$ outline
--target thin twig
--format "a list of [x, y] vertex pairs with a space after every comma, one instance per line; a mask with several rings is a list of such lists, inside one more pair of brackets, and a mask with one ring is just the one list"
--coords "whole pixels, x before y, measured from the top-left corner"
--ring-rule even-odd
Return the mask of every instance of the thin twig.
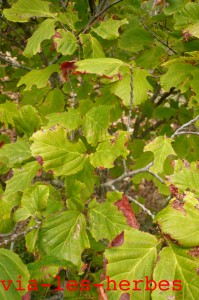
[[16, 234], [12, 234], [9, 239], [5, 240], [4, 241], [0, 243], [0, 247], [8, 244], [14, 241], [18, 238], [22, 236], [28, 235], [27, 234], [35, 229], [39, 228], [42, 223], [41, 221], [36, 221], [37, 223], [36, 225], [32, 226], [26, 230], [18, 233]]
[[181, 133], [179, 132], [181, 132], [187, 127], [191, 125], [195, 122], [199, 120], [199, 115], [197, 116], [193, 119], [186, 123], [180, 127], [172, 134], [171, 138], [173, 138], [178, 135]]
[[182, 131], [181, 133], [181, 131], [177, 133], [176, 132], [175, 136], [180, 135], [186, 134], [199, 135], [199, 132], [186, 131]]
[[[125, 194], [130, 201], [133, 202], [141, 208], [142, 208], [142, 210], [146, 212], [146, 213], [152, 217], [153, 220], [155, 216], [154, 216], [150, 210], [146, 208], [146, 207], [135, 199], [130, 196], [126, 194]], [[116, 189], [114, 185], [110, 185], [110, 188], [115, 191], [120, 192], [120, 191]]]
[[148, 172], [149, 168], [153, 165], [152, 161], [151, 163], [149, 163], [146, 167], [126, 173], [123, 174], [117, 178], [113, 180], [107, 182], [103, 184], [102, 185], [102, 186], [107, 187], [109, 187], [117, 183], [122, 181], [126, 178], [135, 176], [136, 175], [141, 173]]
[[13, 66], [14, 67], [24, 69], [30, 71], [34, 69], [31, 68], [21, 64], [16, 61], [13, 60], [8, 57], [4, 56], [0, 54], [0, 60], [1, 60]]
[[92, 26], [95, 21], [109, 9], [113, 6], [123, 1], [124, 0], [116, 0], [116, 1], [110, 4], [100, 11], [96, 13], [86, 26], [78, 33], [78, 35], [82, 33], [84, 33]]
[[148, 209], [142, 204], [135, 199], [128, 195], [126, 195], [128, 199], [132, 202], [133, 202], [139, 206], [144, 211], [149, 215], [150, 215], [153, 220], [155, 217], [155, 215]]
[[153, 176], [163, 184], [165, 183], [163, 179], [158, 175], [154, 173], [149, 170], [147, 172]]
[[157, 40], [163, 45], [166, 47], [175, 54], [177, 54], [177, 52], [171, 48], [168, 44], [163, 41], [152, 31], [151, 30], [151, 29], [146, 26], [143, 21], [139, 18], [139, 19], [141, 23], [148, 32], [152, 34], [153, 37]]

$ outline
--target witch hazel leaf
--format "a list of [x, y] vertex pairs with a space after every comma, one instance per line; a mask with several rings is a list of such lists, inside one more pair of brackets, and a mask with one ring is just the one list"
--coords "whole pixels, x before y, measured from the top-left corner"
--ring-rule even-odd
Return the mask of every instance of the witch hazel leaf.
[[117, 59], [111, 58], [96, 58], [94, 59], [87, 59], [80, 61], [76, 62], [75, 64], [77, 67], [77, 71], [84, 73], [96, 74], [101, 76], [105, 75], [108, 76], [112, 76], [117, 75], [119, 71], [121, 66], [125, 66], [126, 64], [122, 61]]
[[114, 162], [120, 155], [124, 158], [126, 158], [129, 152], [127, 148], [127, 147], [129, 136], [128, 132], [122, 132], [118, 132], [118, 136], [111, 139], [101, 142], [98, 146], [95, 153], [90, 154], [90, 161], [93, 166], [96, 167], [110, 168], [114, 167]]
[[153, 152], [154, 156], [154, 161], [153, 166], [149, 169], [153, 172], [156, 173], [162, 173], [163, 169], [163, 166], [166, 159], [169, 155], [175, 155], [175, 152], [171, 144], [172, 143], [172, 139], [164, 136], [160, 136], [156, 138], [151, 142], [147, 145], [145, 146], [144, 151], [149, 151]]
[[128, 227], [126, 220], [124, 216], [117, 208], [114, 204], [107, 201], [105, 203], [101, 204], [93, 200], [89, 205], [88, 215], [89, 219], [89, 228], [93, 236], [97, 241], [104, 238], [108, 240], [109, 242], [125, 229], [128, 229], [129, 225]]
[[[150, 280], [152, 277], [154, 267], [157, 257], [157, 250], [158, 242], [156, 238], [148, 233], [141, 232], [135, 229], [128, 230], [124, 230], [124, 239], [123, 243], [119, 247], [118, 245], [105, 250], [105, 257], [107, 261], [106, 268], [106, 279], [102, 282], [107, 292], [108, 300], [122, 299], [123, 294], [127, 292], [119, 288], [120, 281], [126, 280], [129, 282], [131, 287], [134, 281], [136, 280], [140, 281], [139, 284], [139, 292], [136, 292], [131, 288], [128, 290], [129, 300], [135, 300], [135, 292], [136, 294], [136, 300], [150, 300], [150, 291], [145, 289], [145, 284], [144, 280], [139, 280], [146, 277]], [[110, 280], [114, 280], [118, 290], [108, 289], [108, 277]], [[122, 242], [122, 236], [121, 239]]]
[[125, 217], [127, 221], [127, 224], [132, 227], [136, 229], [140, 228], [135, 217], [135, 215], [127, 197], [124, 193], [121, 199], [115, 202], [115, 204], [118, 208], [122, 212]]
[[67, 132], [61, 127], [56, 127], [54, 130], [48, 129], [36, 132], [31, 138], [32, 142], [31, 149], [33, 156], [41, 156], [44, 162], [43, 166], [46, 171], [52, 170], [56, 176], [65, 175], [69, 175], [74, 174], [82, 170], [86, 161], [86, 149], [82, 141], [80, 139], [78, 142], [74, 143], [69, 142], [66, 138]]
[[45, 21], [40, 24], [38, 28], [28, 40], [28, 42], [25, 49], [23, 53], [23, 55], [29, 58], [30, 58], [41, 51], [41, 44], [44, 40], [49, 39], [53, 36], [56, 19], [46, 19]]
[[69, 210], [50, 218], [45, 222], [39, 234], [39, 240], [38, 240], [40, 252], [45, 254], [52, 255], [61, 259], [65, 259], [71, 262], [75, 265], [79, 267], [82, 265], [81, 256], [82, 253], [85, 248], [89, 248], [89, 242], [86, 231], [86, 221], [84, 215], [79, 211]]

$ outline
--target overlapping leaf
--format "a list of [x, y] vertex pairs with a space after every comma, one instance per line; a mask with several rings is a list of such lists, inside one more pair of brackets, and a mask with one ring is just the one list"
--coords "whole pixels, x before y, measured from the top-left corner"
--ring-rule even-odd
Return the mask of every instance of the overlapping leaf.
[[[3, 281], [4, 279], [4, 284], [9, 286], [9, 288], [6, 292], [6, 290], [3, 286], [3, 284], [1, 284], [0, 289], [0, 296], [2, 300], [13, 299], [17, 300], [21, 300], [23, 295], [27, 292], [27, 289], [29, 281], [30, 276], [28, 270], [26, 266], [19, 257], [18, 255], [13, 252], [6, 249], [0, 249], [0, 262], [1, 260], [0, 270], [2, 278]], [[23, 288], [25, 287], [25, 290], [19, 290], [18, 287], [18, 283], [15, 281], [19, 279], [18, 276], [22, 276], [20, 278]], [[8, 280], [12, 281], [8, 283]]]
[[174, 199], [170, 201], [169, 205], [158, 213], [155, 218], [155, 222], [160, 226], [162, 232], [170, 238], [176, 241], [181, 245], [185, 247], [193, 247], [199, 245], [199, 216], [198, 203], [198, 199], [194, 197], [191, 193], [187, 193], [182, 200]]
[[33, 156], [41, 156], [44, 162], [43, 167], [47, 170], [52, 170], [56, 176], [64, 175], [68, 175], [75, 174], [83, 168], [85, 161], [86, 157], [85, 153], [86, 149], [82, 141], [81, 140], [75, 143], [69, 142], [66, 138], [66, 132], [62, 127], [58, 127], [53, 130], [48, 129], [46, 130], [36, 132], [32, 137], [33, 143], [31, 149]]
[[[152, 277], [154, 265], [157, 257], [157, 252], [156, 247], [158, 242], [155, 237], [147, 233], [141, 232], [137, 230], [134, 229], [130, 230], [124, 230], [124, 241], [121, 246], [113, 247], [105, 251], [105, 257], [108, 261], [106, 268], [106, 276], [109, 276], [112, 280], [116, 281], [117, 290], [113, 290], [107, 291], [108, 298], [109, 300], [120, 299], [121, 295], [127, 293], [129, 294], [129, 300], [134, 300], [136, 294], [136, 300], [150, 300], [150, 291], [145, 290], [145, 285], [144, 281], [139, 283], [139, 291], [133, 291], [134, 285], [133, 280], [145, 279], [145, 276]], [[129, 283], [129, 290], [125, 291], [119, 288], [119, 283], [123, 280], [127, 280]], [[106, 285], [106, 281], [104, 281], [105, 287]]]
[[154, 156], [154, 162], [152, 167], [150, 168], [152, 172], [157, 173], [161, 173], [163, 170], [163, 166], [164, 162], [169, 155], [175, 155], [175, 153], [171, 145], [172, 139], [166, 137], [160, 136], [158, 137], [147, 145], [145, 146], [144, 150], [153, 152]]
[[78, 211], [73, 210], [69, 210], [65, 212], [47, 220], [44, 225], [39, 234], [39, 247], [41, 251], [49, 255], [53, 255], [62, 259], [65, 259], [71, 262], [75, 265], [79, 267], [81, 266], [81, 254], [84, 249], [89, 247], [89, 243], [88, 238], [86, 232], [86, 221], [84, 216]]
[[190, 250], [184, 249], [170, 243], [169, 247], [165, 247], [159, 254], [159, 259], [155, 268], [154, 273], [154, 281], [163, 283], [162, 290], [158, 289], [154, 290], [152, 294], [152, 300], [177, 299], [185, 300], [190, 299], [197, 299], [199, 296], [199, 286], [198, 288], [199, 276], [197, 271], [198, 269], [198, 263], [194, 257], [194, 249]]
[[29, 0], [28, 2], [25, 0], [19, 0], [9, 9], [4, 9], [3, 13], [7, 19], [13, 22], [28, 22], [28, 20], [32, 17], [53, 17], [56, 15], [52, 13], [51, 13], [49, 9], [49, 3], [45, 1], [37, 0]]

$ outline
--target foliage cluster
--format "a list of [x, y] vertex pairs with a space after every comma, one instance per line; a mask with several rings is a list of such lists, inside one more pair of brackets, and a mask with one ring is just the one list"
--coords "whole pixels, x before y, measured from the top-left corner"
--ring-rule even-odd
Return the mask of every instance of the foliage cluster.
[[[164, 291], [158, 289], [151, 291], [144, 289], [144, 283], [140, 283], [141, 292], [123, 290], [105, 291], [99, 287], [83, 292], [78, 289], [72, 292], [65, 289], [62, 293], [63, 299], [110, 299], [163, 300], [167, 299], [186, 300], [199, 299], [199, 140], [197, 128], [199, 116], [199, 6], [198, 1], [184, 0], [100, 0], [48, 0], [1, 0], [1, 49], [0, 53], [2, 85], [0, 99], [0, 122], [2, 126], [0, 137], [0, 188], [2, 196], [0, 200], [0, 269], [1, 279], [16, 281], [18, 275], [22, 276], [22, 285], [27, 287], [29, 279], [51, 284], [51, 289], [38, 287], [38, 291], [16, 291], [15, 282], [7, 291], [0, 285], [0, 299], [43, 299], [59, 293], [53, 289], [56, 274], [60, 276], [62, 284], [73, 278], [79, 282], [87, 279], [96, 284], [108, 276], [118, 282], [124, 279], [131, 281], [147, 277], [158, 282], [165, 279], [170, 283], [176, 280], [182, 281], [182, 290], [175, 290], [172, 285], [166, 286]], [[30, 261], [24, 260], [17, 248], [18, 239], [23, 236]], [[154, 188], [159, 197], [153, 208], [147, 201], [147, 196], [152, 195]], [[148, 195], [140, 197], [140, 189], [147, 189], [147, 185], [151, 186]]]

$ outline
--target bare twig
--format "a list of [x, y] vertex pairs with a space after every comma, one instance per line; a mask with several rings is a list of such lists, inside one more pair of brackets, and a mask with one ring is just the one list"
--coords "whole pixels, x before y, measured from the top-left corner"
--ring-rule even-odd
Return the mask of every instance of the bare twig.
[[180, 135], [186, 134], [199, 135], [199, 132], [186, 131], [182, 131], [181, 133], [181, 131], [177, 133], [176, 132], [175, 136]]
[[177, 52], [171, 48], [168, 44], [169, 43], [166, 43], [159, 38], [152, 30], [151, 32], [151, 29], [146, 26], [143, 21], [139, 18], [139, 19], [141, 23], [148, 32], [152, 34], [151, 35], [163, 45], [166, 47], [175, 54], [177, 54]]
[[[185, 134], [185, 133], [179, 133], [181, 132], [186, 128], [191, 125], [195, 122], [199, 120], [199, 115], [197, 116], [193, 119], [183, 125], [176, 130], [171, 137], [172, 138], [173, 138], [178, 135], [181, 134]], [[191, 132], [187, 132], [185, 131], [187, 135], [189, 133]], [[193, 133], [196, 134], [198, 133]], [[192, 132], [191, 134], [193, 134]]]
[[12, 59], [8, 57], [1, 54], [0, 55], [0, 60], [1, 60], [13, 66], [14, 67], [23, 69], [31, 71], [32, 70], [34, 69], [31, 68], [26, 66], [19, 63], [20, 62], [15, 61]]
[[16, 234], [11, 234], [9, 238], [10, 239], [4, 240], [4, 241], [0, 243], [0, 247], [8, 244], [14, 241], [18, 238], [22, 236], [28, 235], [27, 234], [35, 229], [39, 228], [42, 222], [40, 221], [36, 221], [37, 224], [33, 226], [32, 226], [26, 230], [18, 233]]
[[154, 173], [149, 170], [147, 172], [153, 176], [159, 181], [163, 184], [165, 183], [163, 179], [158, 175]]
[[[130, 201], [133, 202], [137, 205], [144, 211], [154, 219], [155, 216], [154, 216], [150, 210], [145, 207], [145, 206], [135, 199], [130, 196], [126, 194], [125, 194]], [[120, 191], [116, 189], [114, 185], [110, 185], [110, 188], [115, 191], [120, 192]]]
[[150, 215], [153, 220], [155, 217], [155, 215], [148, 209], [142, 204], [135, 199], [128, 195], [126, 195], [128, 199], [132, 202], [133, 202], [139, 206], [144, 211], [149, 215]]
[[153, 162], [149, 163], [146, 167], [126, 173], [123, 174], [117, 178], [113, 180], [107, 182], [101, 185], [105, 187], [110, 187], [115, 184], [122, 181], [126, 178], [135, 176], [136, 175], [141, 173], [148, 172], [149, 168], [151, 167], [153, 163], [151, 163]]
[[103, 9], [96, 13], [86, 26], [78, 33], [78, 35], [82, 33], [84, 33], [92, 26], [95, 21], [109, 9], [115, 5], [123, 1], [124, 0], [116, 0], [116, 1], [110, 4]]

